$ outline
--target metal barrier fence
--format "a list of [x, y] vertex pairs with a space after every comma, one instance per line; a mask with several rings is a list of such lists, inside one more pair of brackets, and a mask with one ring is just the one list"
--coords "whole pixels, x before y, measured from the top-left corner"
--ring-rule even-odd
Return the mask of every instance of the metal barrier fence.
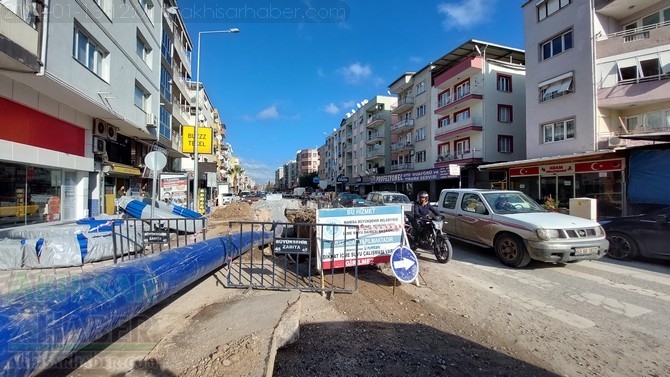
[[197, 237], [201, 235], [202, 240], [206, 240], [206, 218], [177, 218], [169, 219], [161, 218], [147, 219], [125, 218], [119, 226], [112, 227], [113, 251], [114, 263], [128, 259], [133, 259], [149, 254], [187, 245], [197, 242]]
[[[253, 247], [236, 259], [228, 262], [227, 287], [238, 288], [278, 290], [295, 290], [328, 293], [351, 293], [357, 290], [359, 265], [358, 260], [358, 225], [305, 223], [254, 222], [229, 222], [229, 238], [241, 235], [243, 231], [270, 232], [271, 240], [261, 242], [265, 247]], [[334, 245], [336, 241], [347, 245], [348, 261], [344, 267], [335, 268], [335, 263], [331, 263], [332, 267], [324, 270], [318, 265], [318, 261], [331, 260], [335, 257]], [[328, 241], [333, 246], [326, 250], [318, 245], [319, 240]], [[344, 238], [336, 238], [336, 234], [343, 234]]]

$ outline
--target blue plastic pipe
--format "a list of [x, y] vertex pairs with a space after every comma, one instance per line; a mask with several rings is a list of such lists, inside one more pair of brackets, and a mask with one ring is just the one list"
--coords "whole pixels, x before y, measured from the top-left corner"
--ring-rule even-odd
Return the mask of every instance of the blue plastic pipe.
[[0, 375], [27, 376], [48, 368], [192, 283], [257, 245], [271, 242], [273, 233], [264, 231], [252, 231], [208, 240], [85, 273], [65, 281], [60, 280], [34, 288], [0, 295]]

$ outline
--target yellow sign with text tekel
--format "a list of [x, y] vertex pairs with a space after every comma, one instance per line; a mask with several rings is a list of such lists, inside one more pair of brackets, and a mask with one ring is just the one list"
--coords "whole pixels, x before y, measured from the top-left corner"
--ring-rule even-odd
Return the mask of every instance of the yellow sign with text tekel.
[[[212, 128], [208, 127], [198, 127], [198, 154], [212, 154], [212, 146], [213, 142], [212, 132]], [[182, 126], [182, 153], [194, 153], [195, 137], [195, 126]]]

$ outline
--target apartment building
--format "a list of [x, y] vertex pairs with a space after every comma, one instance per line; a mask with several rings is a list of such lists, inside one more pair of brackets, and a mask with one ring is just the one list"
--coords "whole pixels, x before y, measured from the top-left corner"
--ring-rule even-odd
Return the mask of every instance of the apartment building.
[[298, 175], [301, 176], [313, 173], [317, 173], [319, 168], [319, 157], [317, 148], [312, 148], [310, 149], [304, 149], [297, 152], [296, 157], [296, 162], [298, 166]]
[[616, 216], [634, 212], [645, 204], [670, 204], [670, 200], [657, 189], [670, 183], [667, 167], [670, 162], [670, 152], [662, 142], [670, 140], [670, 5], [667, 1], [605, 0], [589, 0], [587, 6], [573, 0], [527, 1], [523, 6], [526, 35], [525, 44], [527, 57], [526, 92], [528, 160], [486, 166], [487, 170], [502, 169], [508, 174], [510, 187], [521, 190], [540, 200], [550, 195], [564, 208], [572, 197], [589, 197], [598, 199], [598, 217]]
[[[149, 114], [158, 114], [160, 104], [159, 95], [161, 6], [150, 2], [114, 4], [110, 1], [50, 1], [50, 8], [65, 11], [44, 13], [41, 4], [23, 0], [13, 0], [0, 3], [2, 18], [0, 52], [0, 100], [5, 122], [0, 133], [0, 158], [3, 162], [2, 206], [10, 207], [1, 226], [12, 226], [58, 220], [71, 220], [96, 214], [109, 208], [120, 185], [125, 185], [128, 190], [139, 192], [143, 183], [139, 167], [142, 157], [153, 148], [169, 150], [172, 146], [153, 142], [158, 138], [153, 115], [149, 123]], [[130, 24], [125, 17], [132, 17]]]

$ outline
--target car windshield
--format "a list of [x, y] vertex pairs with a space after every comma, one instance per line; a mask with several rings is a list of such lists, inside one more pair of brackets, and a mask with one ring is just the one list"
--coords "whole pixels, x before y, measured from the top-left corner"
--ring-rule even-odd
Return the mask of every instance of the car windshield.
[[410, 202], [409, 198], [405, 195], [401, 194], [393, 194], [391, 195], [385, 195], [383, 198], [384, 203], [390, 204], [397, 203], [410, 203]]
[[525, 194], [520, 192], [492, 192], [492, 193], [483, 193], [484, 198], [495, 213], [506, 214], [520, 213], [537, 212], [546, 212], [546, 210]]

